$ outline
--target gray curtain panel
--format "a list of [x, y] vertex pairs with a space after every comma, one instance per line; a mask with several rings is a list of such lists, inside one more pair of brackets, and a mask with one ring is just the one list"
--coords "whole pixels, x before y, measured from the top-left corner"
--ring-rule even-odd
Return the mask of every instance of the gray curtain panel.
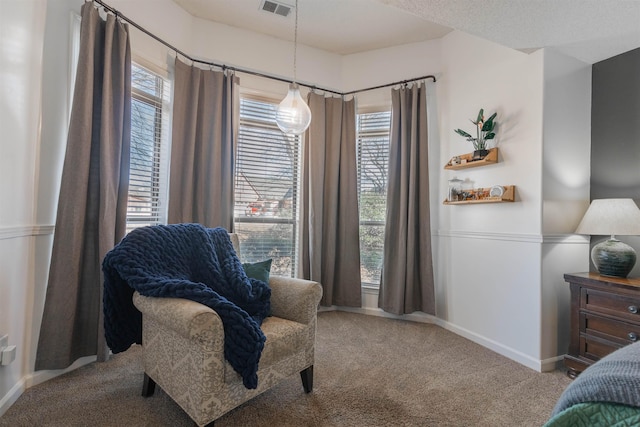
[[177, 59], [175, 63], [175, 77], [168, 215], [168, 223], [199, 223], [209, 227], [223, 227], [233, 232], [235, 144], [234, 124], [238, 109], [237, 78], [232, 74], [222, 71], [205, 70], [197, 67], [188, 65]]
[[103, 330], [101, 262], [104, 256], [125, 235], [130, 153], [131, 85], [131, 59], [128, 27], [109, 14], [105, 22], [90, 1], [82, 6], [82, 17], [79, 61], [60, 191], [48, 284], [36, 358], [36, 370], [66, 368], [78, 358], [97, 354], [99, 360], [106, 360], [108, 353]]
[[435, 315], [435, 304], [431, 241], [429, 201], [428, 153], [426, 86], [421, 84], [406, 88], [392, 90], [392, 119], [390, 140], [389, 171], [383, 266], [379, 297], [379, 307], [390, 313], [402, 314], [420, 311]]
[[355, 100], [346, 101], [342, 99], [310, 93], [308, 99], [312, 115], [311, 125], [306, 132], [303, 150], [300, 239], [298, 273], [300, 277], [320, 282], [323, 287], [322, 305], [361, 306], [361, 288], [357, 183], [355, 112]]

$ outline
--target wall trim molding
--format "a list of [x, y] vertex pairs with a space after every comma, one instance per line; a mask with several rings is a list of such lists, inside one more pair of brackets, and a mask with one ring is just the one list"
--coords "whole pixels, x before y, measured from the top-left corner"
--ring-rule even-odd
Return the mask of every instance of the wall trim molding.
[[0, 227], [0, 240], [37, 236], [47, 235], [51, 235], [54, 233], [55, 225], [29, 225], [26, 226]]
[[442, 237], [456, 238], [473, 239], [491, 240], [510, 241], [526, 243], [541, 243], [543, 240], [542, 236], [538, 234], [520, 234], [512, 233], [490, 232], [469, 231], [459, 230], [438, 230], [437, 236]]
[[0, 417], [2, 417], [7, 411], [18, 399], [24, 392], [26, 389], [25, 379], [20, 379], [0, 400]]
[[491, 240], [509, 241], [525, 243], [564, 244], [589, 244], [590, 241], [588, 236], [573, 234], [522, 234], [512, 233], [490, 232], [467, 231], [461, 230], [439, 230], [433, 235], [440, 237], [474, 239]]
[[45, 382], [49, 380], [77, 369], [86, 365], [97, 361], [97, 355], [92, 356], [85, 356], [78, 359], [72, 363], [69, 367], [61, 369], [51, 370], [44, 370], [36, 371], [26, 376], [24, 380], [27, 389]]
[[546, 372], [554, 370], [557, 364], [557, 359], [563, 359], [563, 355], [549, 359], [537, 359], [493, 340], [441, 319], [439, 319], [438, 325], [452, 332], [510, 359], [538, 372]]
[[583, 244], [590, 245], [590, 237], [585, 235], [573, 234], [549, 234], [543, 236], [543, 244]]
[[56, 370], [47, 370], [37, 371], [26, 375], [22, 378], [11, 388], [7, 394], [0, 399], [0, 418], [10, 408], [27, 389], [45, 382], [49, 380], [77, 369], [90, 363], [96, 362], [98, 356], [92, 355], [94, 356], [85, 356], [80, 358], [75, 361], [67, 368]]
[[381, 309], [377, 308], [360, 308], [336, 306], [329, 307], [321, 307], [318, 312], [337, 311], [341, 311], [374, 316], [381, 317], [425, 323], [434, 324], [453, 333], [478, 344], [494, 352], [510, 359], [538, 372], [548, 372], [557, 369], [564, 358], [564, 355], [554, 357], [545, 359], [537, 359], [507, 346], [444, 320], [428, 314], [418, 312], [410, 314], [401, 315], [397, 315], [385, 312]]

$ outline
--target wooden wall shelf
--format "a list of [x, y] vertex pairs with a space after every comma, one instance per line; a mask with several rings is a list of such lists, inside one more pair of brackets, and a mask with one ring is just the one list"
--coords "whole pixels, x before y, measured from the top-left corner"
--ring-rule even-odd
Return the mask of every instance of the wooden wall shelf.
[[483, 159], [479, 160], [472, 161], [473, 153], [469, 153], [458, 156], [462, 160], [467, 162], [465, 163], [453, 165], [452, 166], [451, 161], [445, 165], [444, 169], [457, 170], [488, 165], [489, 164], [494, 164], [498, 162], [498, 149], [499, 148], [495, 147], [490, 149], [488, 154]]
[[[447, 205], [475, 204], [497, 203], [514, 202], [515, 198], [515, 185], [506, 185], [508, 186], [503, 186], [505, 191], [502, 197], [486, 197], [477, 199], [473, 199], [454, 201], [445, 200], [442, 204]], [[490, 190], [490, 188], [482, 188], [480, 189], [469, 191], [475, 194], [480, 190]]]

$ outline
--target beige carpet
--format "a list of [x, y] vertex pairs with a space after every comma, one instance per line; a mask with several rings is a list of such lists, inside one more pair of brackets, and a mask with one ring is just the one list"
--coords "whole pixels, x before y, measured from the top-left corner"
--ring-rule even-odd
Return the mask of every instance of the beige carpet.
[[[562, 372], [538, 373], [437, 326], [340, 312], [319, 313], [314, 392], [308, 395], [303, 392], [299, 376], [295, 376], [222, 417], [215, 426], [310, 426], [541, 426], [547, 419], [558, 397], [570, 381]], [[187, 415], [158, 388], [151, 398], [141, 398], [142, 370], [140, 360], [140, 348], [136, 346], [104, 363], [94, 363], [27, 390], [0, 420], [1, 426], [193, 426]]]

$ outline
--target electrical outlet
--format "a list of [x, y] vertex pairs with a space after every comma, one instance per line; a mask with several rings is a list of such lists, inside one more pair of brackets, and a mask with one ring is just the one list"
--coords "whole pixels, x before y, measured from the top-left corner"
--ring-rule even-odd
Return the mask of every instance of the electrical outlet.
[[8, 335], [4, 335], [0, 337], [0, 351], [8, 346]]
[[14, 361], [16, 356], [16, 347], [17, 346], [13, 345], [5, 348], [0, 351], [0, 365], [4, 366], [8, 365]]

